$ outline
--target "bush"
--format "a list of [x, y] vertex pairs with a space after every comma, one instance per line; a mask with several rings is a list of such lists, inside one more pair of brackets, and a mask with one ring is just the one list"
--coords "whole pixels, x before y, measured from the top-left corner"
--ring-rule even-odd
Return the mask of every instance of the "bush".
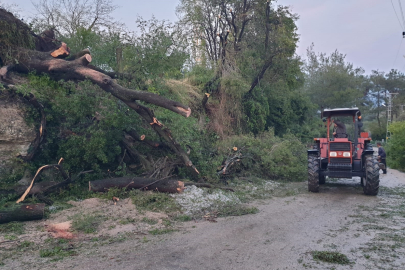
[[381, 119], [380, 126], [377, 121], [370, 122], [366, 122], [365, 125], [365, 129], [371, 133], [371, 136], [373, 140], [377, 140], [380, 141], [386, 137], [386, 127], [387, 127], [385, 119]]
[[235, 175], [243, 175], [252, 176], [250, 175], [278, 180], [297, 181], [305, 180], [306, 174], [306, 147], [293, 135], [289, 134], [281, 138], [275, 136], [273, 131], [271, 130], [262, 133], [256, 136], [252, 135], [233, 136], [223, 141], [218, 146], [218, 152], [220, 157], [227, 155], [232, 154], [233, 147], [241, 148], [242, 158], [231, 169]]
[[405, 135], [404, 137], [405, 131], [405, 121], [400, 121], [402, 122], [397, 122], [393, 123], [390, 127], [391, 134], [392, 134], [387, 146], [387, 158], [388, 166], [395, 169], [405, 170]]

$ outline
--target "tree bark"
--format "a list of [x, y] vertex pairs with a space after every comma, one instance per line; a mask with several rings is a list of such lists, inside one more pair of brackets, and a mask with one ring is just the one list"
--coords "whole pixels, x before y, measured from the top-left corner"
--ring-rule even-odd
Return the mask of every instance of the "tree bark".
[[0, 224], [3, 223], [7, 223], [13, 221], [21, 221], [38, 220], [43, 218], [44, 216], [44, 210], [45, 204], [34, 204], [24, 205], [18, 204], [14, 204], [6, 208], [0, 209]]
[[120, 188], [150, 190], [168, 193], [182, 193], [184, 189], [184, 182], [178, 180], [168, 179], [162, 179], [160, 180], [147, 178], [133, 177], [124, 177], [122, 178], [114, 178], [98, 180], [93, 181], [89, 181], [89, 191], [100, 192], [104, 192], [113, 187]]
[[125, 148], [130, 158], [135, 161], [139, 161], [142, 165], [147, 171], [152, 171], [153, 167], [151, 163], [135, 149], [131, 147], [129, 142], [125, 139], [124, 138], [121, 142], [122, 147]]

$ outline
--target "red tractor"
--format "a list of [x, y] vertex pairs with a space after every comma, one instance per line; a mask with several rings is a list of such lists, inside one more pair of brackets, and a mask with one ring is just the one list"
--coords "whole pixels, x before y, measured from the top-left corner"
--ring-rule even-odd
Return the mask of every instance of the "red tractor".
[[[379, 166], [376, 158], [373, 154], [373, 150], [368, 132], [359, 132], [362, 125], [361, 120], [361, 114], [358, 108], [339, 108], [337, 109], [324, 109], [322, 116], [327, 124], [327, 138], [314, 138], [315, 144], [313, 149], [308, 150], [308, 189], [312, 192], [319, 192], [319, 186], [325, 183], [326, 176], [333, 178], [351, 178], [356, 176], [361, 178], [361, 183], [365, 195], [377, 195], [379, 188]], [[352, 117], [354, 127], [352, 136], [345, 134], [330, 136], [330, 126], [333, 122], [332, 117]]]

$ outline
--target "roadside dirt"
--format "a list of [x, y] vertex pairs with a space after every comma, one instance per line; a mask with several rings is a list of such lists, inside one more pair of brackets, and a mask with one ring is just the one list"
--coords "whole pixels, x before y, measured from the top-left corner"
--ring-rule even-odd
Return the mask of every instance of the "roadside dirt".
[[[381, 182], [379, 196], [364, 196], [358, 179], [348, 180], [329, 180], [317, 194], [304, 192], [293, 196], [264, 200], [254, 205], [261, 211], [257, 214], [237, 217], [218, 218], [217, 222], [199, 221], [184, 222], [176, 226], [177, 232], [157, 236], [146, 234], [140, 234], [130, 230], [104, 242], [101, 237], [93, 243], [91, 239], [83, 240], [88, 243], [74, 256], [64, 258], [58, 261], [31, 255], [28, 251], [25, 257], [4, 260], [3, 269], [163, 269], [171, 270], [224, 269], [337, 269], [405, 269], [405, 204], [403, 200], [405, 193], [405, 174], [395, 170], [389, 170], [387, 175], [380, 175]], [[333, 251], [346, 255], [351, 263], [347, 265], [328, 263], [314, 260], [311, 251]], [[302, 183], [303, 189], [307, 183]]]

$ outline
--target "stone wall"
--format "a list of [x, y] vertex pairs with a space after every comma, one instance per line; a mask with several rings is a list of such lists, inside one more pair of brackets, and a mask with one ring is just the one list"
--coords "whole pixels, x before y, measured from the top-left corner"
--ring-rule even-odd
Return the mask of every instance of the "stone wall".
[[25, 156], [29, 150], [31, 143], [36, 139], [36, 131], [34, 126], [28, 126], [24, 119], [24, 107], [30, 105], [23, 102], [19, 99], [14, 97], [4, 96], [0, 94], [0, 168], [5, 166], [7, 162], [20, 155]]

